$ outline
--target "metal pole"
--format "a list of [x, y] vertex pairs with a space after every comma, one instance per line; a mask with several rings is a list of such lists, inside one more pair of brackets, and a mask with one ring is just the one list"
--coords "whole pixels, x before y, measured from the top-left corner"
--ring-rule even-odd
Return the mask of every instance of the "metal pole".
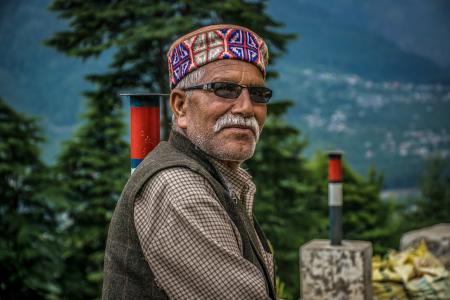
[[121, 94], [121, 96], [128, 96], [130, 101], [130, 146], [131, 174], [149, 152], [155, 148], [160, 141], [160, 98], [165, 94]]
[[342, 206], [343, 202], [342, 189], [342, 152], [330, 152], [328, 156], [329, 160], [328, 176], [329, 184], [329, 206], [330, 228], [330, 235], [331, 245], [341, 245], [342, 237]]

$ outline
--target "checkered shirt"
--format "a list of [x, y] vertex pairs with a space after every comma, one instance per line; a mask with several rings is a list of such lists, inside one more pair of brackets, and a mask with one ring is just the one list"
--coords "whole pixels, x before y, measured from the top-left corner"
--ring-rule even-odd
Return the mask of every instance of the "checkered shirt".
[[[157, 283], [171, 299], [268, 299], [264, 276], [258, 268], [243, 257], [243, 248], [240, 234], [228, 215], [221, 205], [213, 189], [206, 179], [186, 168], [178, 167], [160, 171], [147, 182], [135, 200], [134, 218], [138, 236], [146, 259], [154, 275]], [[218, 161], [212, 161], [224, 178], [235, 201], [241, 201], [251, 221], [254, 194], [256, 189], [250, 175], [244, 169], [231, 170]], [[272, 279], [274, 271], [273, 256], [266, 252], [259, 241], [260, 248]]]

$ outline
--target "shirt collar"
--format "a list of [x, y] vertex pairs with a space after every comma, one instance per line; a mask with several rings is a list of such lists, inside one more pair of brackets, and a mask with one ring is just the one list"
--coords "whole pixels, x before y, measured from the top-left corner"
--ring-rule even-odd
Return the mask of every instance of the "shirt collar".
[[252, 180], [252, 176], [245, 170], [243, 168], [239, 167], [235, 169], [229, 167], [222, 161], [218, 160], [214, 158], [211, 158], [211, 162], [217, 169], [223, 177], [229, 189], [232, 196], [235, 200], [239, 200], [244, 202], [245, 207], [251, 211], [253, 203], [253, 196], [256, 190], [256, 187]]

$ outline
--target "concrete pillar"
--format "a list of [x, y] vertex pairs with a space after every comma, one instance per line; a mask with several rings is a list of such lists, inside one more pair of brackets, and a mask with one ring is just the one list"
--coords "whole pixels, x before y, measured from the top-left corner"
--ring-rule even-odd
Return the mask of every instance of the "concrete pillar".
[[330, 240], [314, 240], [309, 242], [300, 248], [300, 266], [301, 300], [325, 299], [344, 300], [350, 299], [355, 300], [372, 300], [372, 270], [371, 266], [372, 250], [372, 246], [370, 242], [362, 241], [353, 241], [343, 240], [342, 245], [336, 246], [330, 245]]

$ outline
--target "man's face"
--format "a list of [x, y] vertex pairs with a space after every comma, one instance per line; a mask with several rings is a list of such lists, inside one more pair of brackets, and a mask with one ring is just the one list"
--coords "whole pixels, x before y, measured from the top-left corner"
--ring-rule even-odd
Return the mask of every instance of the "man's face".
[[[238, 99], [227, 99], [217, 96], [211, 91], [195, 90], [187, 103], [185, 123], [184, 128], [189, 139], [208, 154], [220, 160], [241, 162], [252, 157], [260, 133], [265, 121], [267, 110], [266, 104], [256, 103], [251, 100], [247, 89], [243, 89]], [[219, 82], [232, 82], [247, 86], [264, 86], [265, 82], [259, 69], [251, 64], [237, 60], [221, 60], [205, 65], [205, 72], [200, 83]], [[254, 118], [259, 126], [259, 132], [255, 132], [247, 126], [237, 125], [229, 125], [217, 131], [217, 121], [225, 115], [230, 116], [239, 116], [247, 118]]]

